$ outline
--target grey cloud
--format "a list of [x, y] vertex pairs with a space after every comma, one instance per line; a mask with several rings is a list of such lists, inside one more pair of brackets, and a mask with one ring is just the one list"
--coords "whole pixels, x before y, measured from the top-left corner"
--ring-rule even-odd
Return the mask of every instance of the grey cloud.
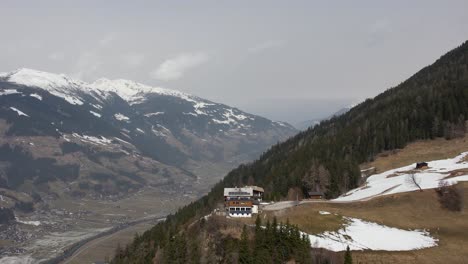
[[187, 71], [200, 65], [206, 62], [209, 58], [207, 54], [202, 52], [195, 53], [182, 53], [172, 58], [166, 60], [158, 66], [155, 70], [151, 72], [151, 76], [155, 79], [164, 81], [168, 81], [180, 79]]
[[144, 58], [144, 54], [139, 53], [135, 52], [130, 52], [123, 55], [122, 54], [122, 59], [125, 64], [126, 65], [131, 68], [134, 68], [139, 66], [143, 63], [145, 56]]
[[284, 45], [284, 41], [272, 40], [264, 42], [263, 42], [249, 48], [248, 47], [248, 52], [253, 53], [261, 52], [264, 51], [280, 47]]

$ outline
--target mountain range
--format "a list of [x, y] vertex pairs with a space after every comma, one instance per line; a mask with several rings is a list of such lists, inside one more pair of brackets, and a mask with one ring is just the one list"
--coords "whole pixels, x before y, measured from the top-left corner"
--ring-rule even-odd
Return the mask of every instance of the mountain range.
[[62, 75], [23, 68], [15, 71], [0, 74], [0, 191], [7, 207], [16, 204], [38, 200], [45, 195], [57, 198], [62, 196], [83, 197], [122, 196], [146, 186], [191, 190], [197, 185], [202, 191], [218, 180], [230, 169], [260, 154], [270, 146], [294, 134], [297, 130], [287, 123], [272, 121], [262, 117], [244, 112], [236, 108], [177, 91], [154, 87], [127, 80], [99, 79], [91, 84]]

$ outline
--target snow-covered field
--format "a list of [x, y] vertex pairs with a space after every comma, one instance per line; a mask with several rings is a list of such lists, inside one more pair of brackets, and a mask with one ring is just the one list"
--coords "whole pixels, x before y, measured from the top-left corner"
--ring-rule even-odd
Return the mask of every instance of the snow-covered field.
[[38, 226], [42, 223], [39, 221], [28, 221], [20, 220], [17, 216], [16, 218], [16, 222], [28, 225]]
[[10, 257], [6, 257], [0, 258], [0, 263], [3, 264], [30, 264], [37, 263], [34, 259], [29, 256], [12, 256]]
[[449, 184], [455, 184], [460, 181], [468, 181], [468, 172], [460, 172], [456, 176], [448, 178], [452, 172], [459, 170], [468, 169], [468, 162], [463, 161], [468, 152], [465, 152], [451, 159], [428, 161], [429, 168], [424, 170], [415, 170], [415, 164], [391, 170], [378, 174], [370, 176], [367, 180], [365, 185], [350, 191], [332, 201], [351, 201], [366, 200], [378, 196], [419, 190], [417, 186], [410, 181], [410, 176], [413, 172], [416, 181], [422, 189], [428, 189], [437, 188], [441, 180], [445, 181]]
[[373, 250], [400, 251], [413, 250], [437, 246], [437, 239], [432, 238], [427, 231], [419, 230], [404, 230], [381, 225], [355, 218], [345, 217], [346, 225], [336, 232], [325, 232], [318, 235], [309, 235], [312, 247], [317, 248], [324, 248], [333, 251], [344, 251], [348, 245], [351, 250]]

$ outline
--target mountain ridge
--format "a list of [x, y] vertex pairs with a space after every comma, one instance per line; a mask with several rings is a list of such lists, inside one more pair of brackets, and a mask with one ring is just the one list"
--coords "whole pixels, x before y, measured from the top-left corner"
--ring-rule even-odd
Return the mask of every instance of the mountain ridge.
[[[184, 183], [183, 189], [190, 189], [190, 181], [194, 179], [205, 189], [219, 179], [227, 170], [261, 152], [271, 145], [284, 139], [296, 131], [288, 124], [269, 120], [262, 117], [244, 112], [236, 108], [177, 91], [154, 87], [122, 79], [112, 80], [100, 79], [90, 84], [67, 76], [23, 68], [9, 73], [0, 73], [0, 122], [1, 146], [7, 146], [3, 151], [45, 169], [34, 160], [46, 158], [79, 167], [91, 166], [93, 173], [75, 171], [72, 178], [84, 181], [82, 186], [106, 186], [110, 194], [125, 193], [118, 183], [133, 190], [143, 187], [146, 183], [155, 185]], [[25, 182], [17, 186], [47, 178], [42, 174], [19, 172]], [[8, 162], [17, 164], [6, 155], [3, 159], [7, 165], [1, 168], [10, 173]], [[0, 177], [6, 180], [0, 187], [8, 187], [8, 179], [14, 176], [6, 174]], [[16, 148], [31, 154], [32, 158], [19, 155]], [[82, 194], [89, 191], [75, 186], [73, 190]], [[52, 152], [46, 151], [43, 142], [49, 142]], [[137, 164], [139, 159], [147, 160], [145, 167]], [[86, 157], [81, 160], [76, 160], [74, 152]], [[135, 165], [125, 167], [118, 165], [123, 162]], [[101, 176], [107, 173], [113, 177]], [[29, 141], [21, 145], [19, 141]], [[60, 177], [50, 177], [56, 181]]]

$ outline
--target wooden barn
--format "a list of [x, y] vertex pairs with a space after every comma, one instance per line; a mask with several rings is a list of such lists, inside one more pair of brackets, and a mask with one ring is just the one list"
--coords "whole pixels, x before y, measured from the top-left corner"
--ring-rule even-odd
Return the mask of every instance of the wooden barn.
[[416, 169], [427, 169], [428, 167], [428, 163], [426, 162], [419, 162], [417, 163], [416, 164]]
[[324, 197], [324, 193], [319, 191], [309, 191], [308, 193], [309, 199], [323, 199]]

